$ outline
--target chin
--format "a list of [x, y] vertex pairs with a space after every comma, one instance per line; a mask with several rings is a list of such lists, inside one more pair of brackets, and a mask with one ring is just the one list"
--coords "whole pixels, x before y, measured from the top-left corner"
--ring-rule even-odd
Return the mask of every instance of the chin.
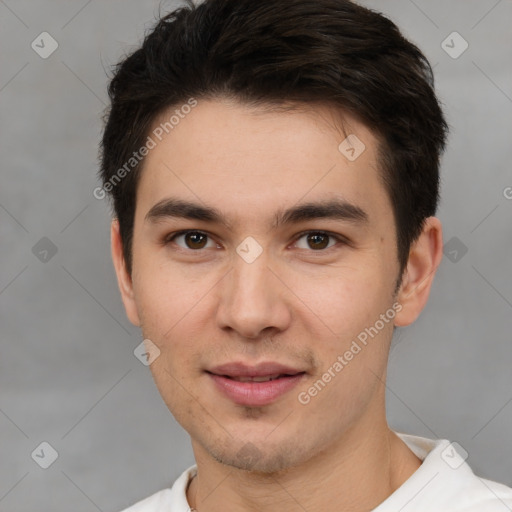
[[266, 475], [280, 473], [289, 469], [302, 463], [307, 459], [307, 455], [300, 446], [295, 439], [293, 444], [284, 442], [274, 445], [264, 442], [245, 442], [241, 441], [235, 442], [232, 438], [227, 446], [222, 450], [217, 443], [210, 446], [205, 446], [206, 450], [211, 457], [218, 462], [227, 466], [242, 470], [249, 471]]

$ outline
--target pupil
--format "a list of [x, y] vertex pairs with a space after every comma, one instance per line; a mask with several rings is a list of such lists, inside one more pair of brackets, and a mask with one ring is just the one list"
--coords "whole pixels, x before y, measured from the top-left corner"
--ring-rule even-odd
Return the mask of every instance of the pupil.
[[202, 238], [203, 243], [205, 239], [205, 235], [195, 232], [197, 233], [189, 233], [186, 235], [187, 245], [191, 248], [200, 248], [204, 247], [204, 242], [202, 245], [200, 238]]
[[[325, 234], [313, 234], [309, 235], [309, 241], [313, 241], [313, 247], [311, 248], [316, 248], [316, 249], [320, 248], [324, 248], [328, 245], [327, 244], [326, 242], [328, 238]], [[321, 239], [323, 239], [324, 243], [322, 243]]]
[[[205, 235], [195, 232], [197, 233], [188, 233], [186, 236], [187, 244], [192, 248], [204, 248]], [[327, 240], [328, 238], [325, 234], [310, 234], [308, 238], [310, 243], [312, 241], [312, 248], [319, 249], [325, 248], [328, 244]]]

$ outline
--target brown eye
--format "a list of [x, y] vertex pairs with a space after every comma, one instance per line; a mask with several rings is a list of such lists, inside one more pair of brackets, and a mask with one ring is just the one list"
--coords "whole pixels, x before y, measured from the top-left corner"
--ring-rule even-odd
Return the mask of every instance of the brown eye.
[[184, 235], [187, 246], [192, 249], [200, 249], [204, 248], [207, 238], [205, 234], [197, 232], [191, 232]]
[[[336, 244], [336, 242], [342, 242], [342, 239], [336, 236], [329, 233], [323, 232], [307, 232], [300, 237], [296, 243], [296, 246], [301, 249], [311, 249], [314, 251], [321, 251], [325, 249], [329, 248]], [[305, 240], [305, 242], [300, 242], [301, 240]]]
[[311, 248], [316, 249], [323, 249], [327, 247], [329, 242], [329, 236], [324, 234], [314, 233], [315, 234], [311, 234], [307, 235], [308, 243], [309, 243]]
[[207, 247], [208, 239], [208, 234], [198, 231], [183, 231], [175, 234], [167, 239], [166, 242], [167, 243], [175, 242], [178, 246], [184, 249], [199, 250], [203, 249]]

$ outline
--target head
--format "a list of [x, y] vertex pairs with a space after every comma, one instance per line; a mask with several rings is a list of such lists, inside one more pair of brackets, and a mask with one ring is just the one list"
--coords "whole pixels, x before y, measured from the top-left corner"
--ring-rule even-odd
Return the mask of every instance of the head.
[[[171, 411], [192, 437], [196, 449], [221, 462], [244, 468], [249, 463], [243, 447], [256, 446], [258, 457], [249, 457], [252, 469], [271, 471], [297, 464], [316, 455], [370, 415], [382, 414], [383, 392], [381, 384], [394, 327], [413, 323], [425, 304], [441, 254], [441, 227], [435, 215], [439, 194], [439, 159], [444, 147], [447, 127], [433, 89], [432, 70], [422, 53], [385, 17], [346, 0], [288, 0], [284, 2], [240, 0], [208, 0], [197, 6], [190, 4], [160, 19], [138, 50], [119, 63], [109, 87], [110, 103], [102, 144], [101, 177], [104, 186], [95, 195], [109, 193], [113, 201], [112, 252], [127, 316], [160, 353], [151, 366], [157, 386]], [[269, 403], [240, 404], [220, 392], [214, 376], [217, 367], [233, 361], [251, 365], [274, 361], [296, 369], [298, 385]], [[290, 412], [295, 412], [276, 430], [276, 425]]]

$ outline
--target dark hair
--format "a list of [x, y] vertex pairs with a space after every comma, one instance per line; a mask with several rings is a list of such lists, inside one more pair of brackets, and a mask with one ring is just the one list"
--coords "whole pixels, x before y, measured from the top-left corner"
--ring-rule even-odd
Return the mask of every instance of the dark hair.
[[396, 26], [383, 15], [346, 0], [208, 0], [196, 6], [189, 0], [187, 4], [160, 18], [139, 49], [118, 63], [108, 89], [111, 105], [105, 116], [106, 122], [101, 147], [101, 188], [112, 196], [115, 214], [118, 219], [127, 269], [131, 274], [133, 230], [137, 183], [144, 159], [132, 161], [133, 169], [127, 169], [126, 164], [145, 143], [155, 120], [171, 107], [187, 104], [192, 99], [228, 97], [253, 106], [319, 103], [330, 105], [361, 120], [379, 139], [380, 175], [392, 203], [396, 227], [398, 257], [401, 273], [407, 262], [411, 244], [420, 234], [426, 218], [435, 214], [439, 198], [439, 160], [444, 147], [448, 128], [434, 91], [432, 70], [427, 60], [417, 47], [403, 37]]

